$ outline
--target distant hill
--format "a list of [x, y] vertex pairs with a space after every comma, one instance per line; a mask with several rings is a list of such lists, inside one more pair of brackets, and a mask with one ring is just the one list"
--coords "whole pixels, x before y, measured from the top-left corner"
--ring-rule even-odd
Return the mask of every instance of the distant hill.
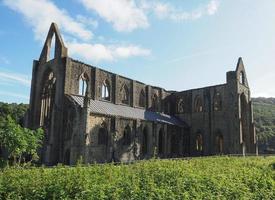
[[257, 98], [252, 98], [254, 111], [254, 117], [259, 144], [259, 152], [262, 153], [267, 152], [271, 153], [275, 153], [275, 98], [266, 98], [261, 97]]

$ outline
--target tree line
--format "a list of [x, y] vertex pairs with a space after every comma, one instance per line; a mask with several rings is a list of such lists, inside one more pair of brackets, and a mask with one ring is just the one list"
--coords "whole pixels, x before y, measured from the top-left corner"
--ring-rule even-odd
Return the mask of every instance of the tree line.
[[37, 161], [39, 158], [37, 152], [37, 150], [42, 144], [44, 134], [42, 129], [40, 128], [36, 130], [31, 130], [24, 127], [24, 116], [29, 106], [25, 104], [9, 104], [0, 102], [0, 165], [4, 166], [8, 164], [12, 164], [13, 165], [18, 163], [27, 162]]

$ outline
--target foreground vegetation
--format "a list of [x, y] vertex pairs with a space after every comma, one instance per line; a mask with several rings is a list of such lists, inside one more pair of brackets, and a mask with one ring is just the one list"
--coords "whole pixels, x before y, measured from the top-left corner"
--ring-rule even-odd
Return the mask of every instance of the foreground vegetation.
[[23, 127], [23, 118], [27, 110], [28, 106], [24, 104], [8, 104], [0, 102], [0, 167], [3, 167], [10, 162], [14, 164], [23, 162], [28, 161], [38, 160], [37, 150], [42, 144], [44, 133], [43, 129], [31, 130]]
[[210, 157], [206, 158], [196, 158], [188, 160], [157, 160], [145, 161], [129, 165], [115, 165], [109, 164], [88, 166], [66, 167], [61, 166], [53, 168], [33, 168], [25, 169], [13, 167], [14, 168], [5, 168], [0, 174], [0, 199], [275, 199], [275, 157], [251, 157], [247, 158], [239, 157]]

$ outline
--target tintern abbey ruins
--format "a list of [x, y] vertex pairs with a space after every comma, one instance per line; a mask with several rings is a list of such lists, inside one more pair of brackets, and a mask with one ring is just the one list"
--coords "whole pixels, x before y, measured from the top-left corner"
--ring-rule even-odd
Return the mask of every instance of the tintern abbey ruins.
[[[162, 88], [150, 85], [115, 74], [81, 62], [68, 57], [67, 50], [59, 32], [57, 25], [53, 23], [50, 28], [39, 60], [34, 60], [33, 65], [30, 100], [30, 106], [27, 116], [27, 126], [32, 129], [43, 127], [45, 134], [43, 146], [40, 150], [41, 162], [47, 165], [54, 165], [60, 163], [73, 165], [81, 158], [84, 163], [127, 162], [155, 157], [164, 158], [175, 158], [222, 154], [256, 154], [257, 150], [250, 91], [243, 62], [239, 57], [235, 71], [226, 72], [226, 83], [218, 85], [183, 91], [168, 91]], [[51, 42], [55, 36], [54, 58], [50, 59]]]

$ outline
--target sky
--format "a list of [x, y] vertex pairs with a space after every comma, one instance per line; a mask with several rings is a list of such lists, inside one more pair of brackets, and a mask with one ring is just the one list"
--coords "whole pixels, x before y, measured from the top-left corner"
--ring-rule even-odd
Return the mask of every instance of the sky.
[[0, 0], [0, 101], [7, 102], [28, 103], [29, 99], [32, 67], [33, 60], [38, 60], [51, 22], [57, 23], [70, 56], [86, 63], [154, 86], [158, 86], [166, 89], [179, 91], [225, 83], [227, 71], [235, 70], [238, 58], [242, 56], [251, 92], [253, 97], [275, 97], [275, 0], [148, 0], [68, 0], [64, 1], [52, 0]]

